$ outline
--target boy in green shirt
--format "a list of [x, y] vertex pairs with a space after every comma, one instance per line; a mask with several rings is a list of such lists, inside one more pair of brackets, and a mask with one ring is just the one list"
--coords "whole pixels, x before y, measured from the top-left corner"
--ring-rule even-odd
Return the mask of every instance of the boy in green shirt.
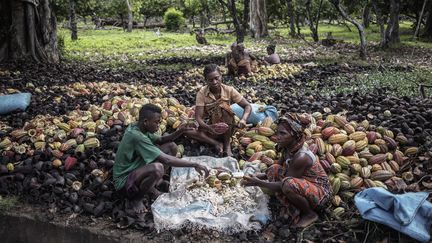
[[162, 193], [154, 187], [160, 185], [163, 181], [162, 177], [164, 174], [164, 165], [168, 166], [183, 167], [194, 167], [199, 173], [208, 175], [208, 169], [204, 166], [181, 159], [175, 157], [177, 151], [177, 147], [173, 141], [185, 132], [194, 129], [186, 126], [181, 126], [178, 130], [171, 134], [163, 136], [159, 136], [154, 134], [159, 128], [161, 117], [161, 110], [158, 106], [151, 104], [146, 104], [140, 109], [138, 122], [130, 125], [126, 130], [117, 151], [113, 171], [114, 184], [116, 189], [122, 195], [130, 199], [130, 208], [137, 213], [141, 213], [145, 210], [142, 200], [146, 194], [150, 194], [156, 197]]

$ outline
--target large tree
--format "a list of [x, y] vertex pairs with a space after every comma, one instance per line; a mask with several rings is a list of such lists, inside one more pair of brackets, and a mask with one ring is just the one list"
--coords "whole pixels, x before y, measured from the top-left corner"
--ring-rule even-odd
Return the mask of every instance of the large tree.
[[318, 32], [315, 25], [314, 20], [312, 13], [312, 1], [310, 0], [306, 0], [305, 5], [306, 17], [307, 15], [308, 20], [308, 24], [309, 26], [311, 31], [311, 35], [314, 41], [317, 42], [319, 41]]
[[75, 6], [76, 4], [75, 0], [69, 0], [69, 18], [71, 33], [71, 38], [72, 40], [76, 40], [78, 39], [77, 32], [77, 27]]
[[131, 5], [129, 1], [130, 0], [125, 0], [127, 8], [128, 19], [127, 28], [127, 32], [132, 32], [133, 24], [132, 5], [131, 7]]
[[400, 42], [399, 28], [399, 24], [400, 4], [400, 0], [390, 0], [390, 12], [386, 30], [386, 37], [385, 41], [384, 46], [388, 46]]
[[371, 3], [375, 12], [376, 16], [376, 21], [380, 28], [380, 38], [381, 36], [380, 46], [383, 47], [386, 45], [386, 34], [385, 29], [384, 22], [381, 10], [378, 4], [377, 0], [371, 0]]
[[[236, 1], [234, 0], [227, 0], [226, 2], [223, 0], [217, 0], [228, 9], [229, 9], [231, 16], [233, 20], [234, 27], [236, 31], [236, 40], [238, 43], [242, 43], [244, 40], [245, 30], [244, 26], [241, 22], [239, 16], [237, 12]], [[244, 1], [248, 1], [250, 0], [246, 0]]]
[[250, 28], [252, 32], [252, 36], [255, 38], [260, 38], [268, 35], [267, 20], [266, 1], [264, 0], [251, 0], [250, 3], [250, 10], [249, 14], [250, 22]]
[[289, 34], [291, 37], [295, 37], [296, 36], [295, 25], [295, 11], [293, 3], [293, 0], [286, 0], [286, 1], [288, 8], [289, 22], [290, 30]]
[[368, 28], [370, 23], [370, 6], [369, 1], [367, 1], [365, 6], [364, 7], [362, 16], [363, 18], [363, 26], [366, 28]]
[[24, 60], [27, 61], [32, 60], [38, 62], [59, 62], [59, 53], [57, 47], [56, 24], [56, 19], [54, 14], [51, 9], [50, 0], [0, 0], [0, 61]]

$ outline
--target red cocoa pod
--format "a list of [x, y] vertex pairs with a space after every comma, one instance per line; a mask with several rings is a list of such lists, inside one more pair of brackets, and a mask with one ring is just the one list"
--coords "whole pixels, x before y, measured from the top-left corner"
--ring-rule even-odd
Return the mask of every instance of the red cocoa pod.
[[225, 133], [229, 128], [229, 125], [225, 124], [227, 123], [219, 122], [221, 123], [217, 123], [213, 125], [213, 127], [216, 132], [216, 133], [221, 134]]
[[64, 163], [64, 167], [67, 172], [70, 169], [76, 164], [77, 160], [75, 157], [70, 156], [68, 157], [67, 157]]

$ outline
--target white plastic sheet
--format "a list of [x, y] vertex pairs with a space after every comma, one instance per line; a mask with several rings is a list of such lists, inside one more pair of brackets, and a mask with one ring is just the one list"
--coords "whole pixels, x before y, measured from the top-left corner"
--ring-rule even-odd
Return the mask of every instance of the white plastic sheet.
[[[198, 193], [208, 193], [204, 190], [214, 190], [209, 193], [210, 197], [197, 197], [197, 192], [193, 193], [186, 188], [199, 178], [199, 174], [192, 168], [173, 168], [171, 173], [170, 192], [162, 195], [153, 203], [152, 209], [155, 225], [157, 230], [168, 230], [184, 228], [191, 228], [200, 229], [204, 228], [216, 230], [226, 233], [235, 233], [247, 231], [258, 231], [270, 218], [270, 212], [268, 208], [268, 196], [264, 194], [260, 188], [256, 187], [238, 187], [233, 189], [236, 193], [229, 195], [219, 192], [215, 189], [205, 189], [197, 188], [193, 190], [202, 190]], [[197, 157], [185, 157], [186, 160], [193, 161], [205, 165], [210, 168], [220, 167], [225, 168], [233, 172], [236, 172], [236, 160], [233, 158], [216, 158], [205, 156]], [[229, 199], [237, 200], [235, 204]], [[240, 194], [242, 198], [238, 198]]]

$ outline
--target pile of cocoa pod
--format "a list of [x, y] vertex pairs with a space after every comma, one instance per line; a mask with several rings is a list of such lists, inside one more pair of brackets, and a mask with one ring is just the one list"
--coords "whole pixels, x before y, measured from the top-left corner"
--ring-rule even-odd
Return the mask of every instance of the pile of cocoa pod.
[[[241, 131], [235, 135], [237, 135], [233, 142], [234, 146], [238, 147], [240, 151], [240, 155], [247, 158], [248, 162], [257, 163], [261, 171], [264, 172], [266, 171], [268, 167], [277, 161], [278, 157], [275, 146], [276, 146], [275, 142], [271, 141], [270, 137], [275, 134], [276, 125], [273, 121], [271, 117], [266, 117], [261, 123], [247, 131]], [[238, 162], [240, 168], [243, 168], [246, 162], [246, 161], [242, 159]]]
[[[58, 207], [66, 212], [79, 212], [84, 211], [98, 216], [112, 209], [113, 186], [111, 178], [111, 169], [114, 163], [115, 151], [126, 126], [137, 120], [140, 108], [143, 104], [150, 103], [155, 104], [162, 108], [162, 119], [158, 134], [162, 134], [168, 129], [175, 129], [183, 122], [188, 122], [194, 115], [194, 110], [181, 105], [176, 98], [146, 98], [142, 94], [140, 98], [121, 95], [110, 98], [106, 96], [104, 102], [100, 105], [89, 105], [87, 110], [76, 109], [63, 116], [39, 115], [25, 124], [23, 128], [15, 129], [2, 122], [0, 129], [7, 135], [0, 137], [0, 194], [6, 194], [21, 195], [30, 201]], [[152, 89], [147, 87], [146, 95], [152, 92], [152, 96], [163, 96], [157, 88]], [[185, 150], [180, 144], [177, 156], [181, 157]], [[73, 90], [86, 88], [75, 85]]]
[[[171, 131], [194, 116], [192, 106], [197, 91], [204, 83], [200, 68], [185, 74], [148, 77], [150, 81], [146, 84], [135, 84], [132, 79], [126, 83], [98, 82], [55, 83], [50, 86], [35, 81], [25, 83], [20, 89], [34, 93], [33, 104], [27, 112], [12, 114], [0, 123], [0, 194], [20, 195], [32, 202], [56, 206], [63, 211], [86, 212], [99, 215], [112, 210], [115, 195], [110, 172], [114, 161], [115, 152], [125, 128], [129, 123], [135, 121], [141, 104], [155, 103], [163, 109], [159, 134]], [[425, 147], [422, 151], [432, 148], [430, 141], [432, 112], [432, 100], [415, 98], [386, 96], [386, 89], [379, 89], [367, 94], [356, 93], [329, 95], [309, 91], [306, 81], [312, 79], [305, 69], [291, 73], [304, 82], [287, 81], [283, 74], [274, 75], [261, 66], [261, 73], [270, 79], [251, 86], [248, 80], [226, 80], [233, 85], [251, 102], [264, 102], [293, 112], [312, 113], [316, 122], [315, 127], [309, 129], [310, 137], [308, 141], [310, 148], [318, 154], [324, 167], [328, 169], [333, 188], [337, 193], [333, 200], [334, 204], [343, 207], [336, 210], [336, 215], [341, 215], [346, 202], [357, 191], [370, 186], [382, 186], [392, 190], [421, 190], [432, 187], [429, 179], [419, 182], [425, 173], [432, 171], [432, 154], [416, 154], [418, 144]], [[269, 119], [256, 127], [239, 132], [233, 141], [234, 148], [238, 148], [244, 159], [239, 161], [241, 167], [247, 160], [258, 163], [261, 171], [265, 171], [279, 156], [270, 138], [275, 131], [275, 124]], [[341, 125], [340, 119], [330, 115], [347, 110], [346, 117], [350, 126]], [[44, 105], [47, 114], [34, 116], [42, 113], [39, 105]], [[180, 144], [178, 157], [185, 153], [184, 148]], [[322, 67], [317, 74], [322, 76]], [[351, 155], [354, 143], [355, 150]], [[316, 111], [325, 112], [321, 115]]]
[[[307, 138], [306, 142], [312, 152], [318, 156], [321, 164], [328, 174], [333, 193], [332, 204], [336, 207], [333, 211], [334, 217], [341, 217], [345, 210], [342, 206], [348, 204], [340, 202], [352, 199], [355, 193], [365, 188], [380, 187], [393, 191], [419, 191], [419, 186], [416, 180], [427, 173], [421, 166], [415, 167], [416, 173], [412, 171], [411, 162], [418, 155], [419, 149], [401, 133], [394, 134], [392, 131], [381, 126], [370, 125], [367, 119], [361, 122], [349, 121], [344, 116], [328, 114], [325, 118], [319, 111], [311, 114], [313, 123], [305, 131]], [[276, 125], [272, 123], [271, 118], [267, 118], [263, 123], [243, 134], [238, 139], [242, 153], [252, 161], [259, 162], [263, 172], [275, 162], [279, 155], [274, 149], [275, 144], [268, 138], [274, 134]]]
[[[250, 83], [256, 84], [259, 83], [267, 83], [267, 81], [275, 79], [294, 79], [294, 75], [296, 75], [302, 72], [302, 68], [300, 65], [286, 64], [274, 64], [276, 65], [266, 66], [265, 65], [259, 66], [255, 72], [250, 73], [248, 77], [242, 76], [235, 78], [235, 81], [243, 81], [247, 80]], [[195, 79], [199, 79], [201, 80], [205, 78], [202, 75], [202, 68], [198, 68], [196, 69], [192, 69], [185, 73], [185, 78]], [[221, 65], [220, 69], [222, 73], [227, 73], [227, 68], [222, 66]]]

